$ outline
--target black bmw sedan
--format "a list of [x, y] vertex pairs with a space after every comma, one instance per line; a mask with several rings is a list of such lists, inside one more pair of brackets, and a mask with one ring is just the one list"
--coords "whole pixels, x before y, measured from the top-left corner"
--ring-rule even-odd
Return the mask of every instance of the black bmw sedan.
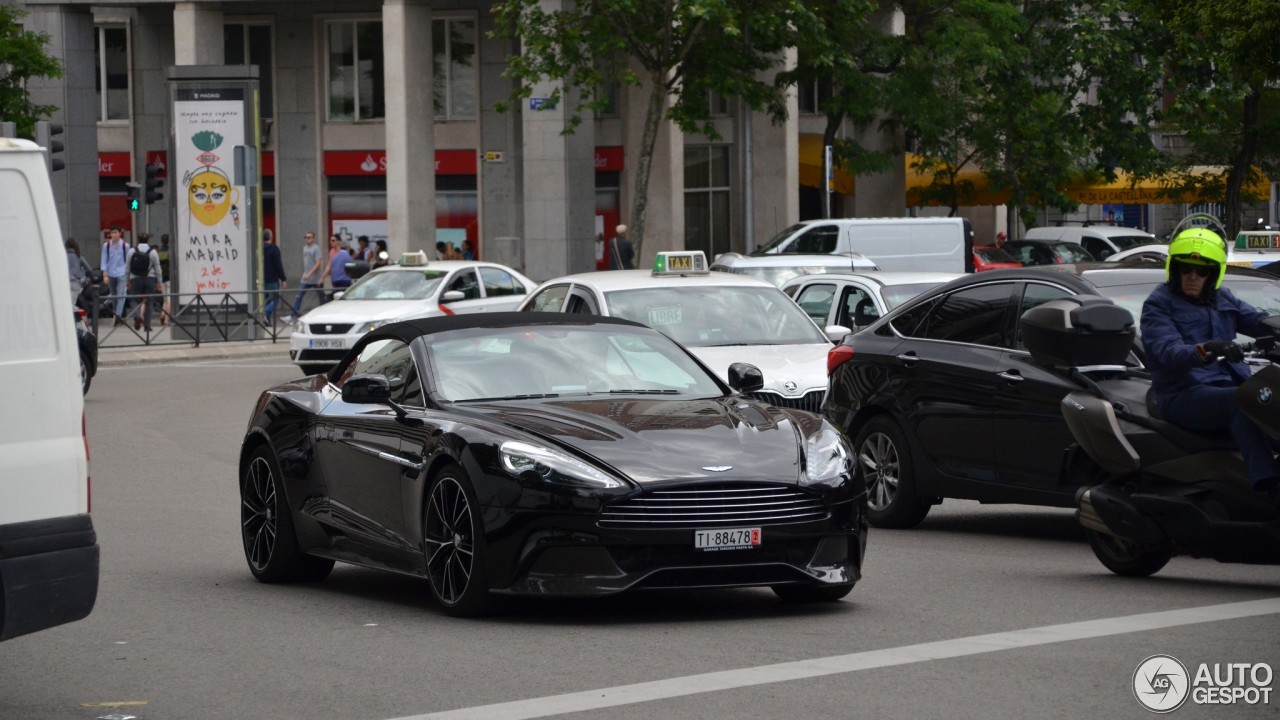
[[769, 586], [785, 601], [830, 601], [845, 596], [859, 578], [866, 537], [865, 493], [854, 475], [848, 441], [818, 415], [755, 402], [743, 394], [760, 388], [761, 374], [748, 364], [731, 367], [732, 390], [671, 339], [644, 326], [614, 318], [493, 312], [395, 323], [370, 332], [328, 373], [276, 386], [260, 394], [239, 454], [243, 544], [250, 571], [263, 582], [319, 581], [340, 561], [421, 576], [448, 613], [475, 615], [488, 610], [493, 594], [548, 596], [605, 595], [631, 589]]
[[[1036, 364], [1023, 346], [1019, 324], [1022, 313], [1035, 306], [1068, 295], [1089, 294], [1106, 296], [1138, 318], [1147, 295], [1166, 278], [1164, 268], [1147, 263], [1091, 263], [993, 271], [964, 277], [938, 287], [906, 303], [860, 333], [848, 336], [828, 354], [829, 386], [823, 416], [851, 437], [859, 472], [868, 488], [868, 514], [871, 524], [882, 527], [913, 527], [943, 498], [1072, 507], [1076, 488], [1090, 481], [1088, 461], [1072, 448], [1074, 441], [1061, 414], [1060, 402], [1076, 386]], [[1245, 302], [1271, 313], [1280, 313], [1280, 281], [1259, 271], [1229, 266], [1224, 285]], [[1131, 363], [1142, 364], [1141, 344], [1135, 347]]]

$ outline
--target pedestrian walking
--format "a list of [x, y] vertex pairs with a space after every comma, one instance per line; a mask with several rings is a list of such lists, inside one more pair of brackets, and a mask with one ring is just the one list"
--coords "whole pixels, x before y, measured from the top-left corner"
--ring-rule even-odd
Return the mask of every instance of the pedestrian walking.
[[265, 229], [263, 235], [263, 267], [264, 289], [268, 298], [262, 311], [262, 319], [266, 322], [272, 322], [275, 308], [280, 299], [280, 290], [287, 286], [287, 279], [280, 251], [275, 242], [274, 233], [269, 229]]
[[148, 333], [152, 333], [151, 318], [156, 293], [163, 292], [163, 277], [158, 254], [149, 244], [149, 235], [144, 233], [139, 235], [138, 245], [129, 252], [128, 259], [131, 292], [137, 299], [140, 317], [135, 322], [135, 329], [142, 329]]
[[335, 235], [330, 235], [330, 241], [331, 257], [325, 269], [325, 274], [330, 280], [331, 285], [335, 291], [347, 288], [351, 285], [352, 281], [346, 270], [346, 266], [353, 260], [346, 248], [342, 247], [340, 239]]
[[72, 238], [67, 238], [65, 245], [67, 255], [71, 297], [73, 305], [81, 305], [80, 297], [86, 287], [90, 286], [94, 279], [94, 271], [90, 264], [82, 257], [78, 243]]
[[357, 248], [353, 255], [353, 260], [368, 262], [372, 262], [372, 250], [368, 236], [362, 235], [357, 238]]
[[376, 269], [390, 264], [390, 258], [386, 240], [379, 239], [375, 241], [375, 247], [374, 258], [372, 262], [371, 267]]
[[302, 264], [303, 272], [300, 281], [299, 289], [292, 307], [292, 313], [284, 318], [284, 322], [290, 322], [297, 317], [301, 316], [303, 303], [308, 290], [315, 289], [319, 297], [319, 304], [326, 302], [321, 288], [323, 284], [324, 254], [317, 242], [314, 232], [307, 232], [304, 236], [305, 243], [302, 252], [303, 260]]
[[127, 293], [128, 275], [126, 261], [130, 250], [123, 238], [123, 230], [118, 226], [113, 226], [107, 231], [108, 239], [103, 244], [100, 265], [100, 269], [107, 278], [109, 291], [113, 300], [114, 324], [122, 324]]
[[158, 292], [165, 293], [161, 305], [160, 321], [162, 326], [168, 326], [170, 317], [170, 300], [166, 290], [170, 282], [170, 267], [171, 257], [170, 234], [161, 234], [160, 245], [157, 249], [157, 254], [161, 265], [162, 287]]
[[626, 235], [629, 227], [620, 224], [616, 228], [610, 254], [609, 265], [610, 270], [625, 269], [633, 269], [634, 251], [631, 243]]

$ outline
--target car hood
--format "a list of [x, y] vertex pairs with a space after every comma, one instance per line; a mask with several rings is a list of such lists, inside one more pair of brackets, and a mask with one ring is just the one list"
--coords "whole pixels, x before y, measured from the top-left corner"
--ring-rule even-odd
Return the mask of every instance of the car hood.
[[683, 400], [651, 400], [630, 398], [596, 397], [567, 400], [520, 402], [471, 406], [467, 409], [485, 414], [495, 420], [574, 450], [640, 484], [649, 485], [703, 479], [723, 481], [746, 480], [797, 483], [801, 472], [801, 444], [805, 436], [817, 431], [821, 421], [817, 416], [787, 411], [738, 397]]
[[330, 323], [356, 323], [374, 321], [386, 321], [422, 317], [438, 313], [438, 306], [429, 300], [336, 300], [317, 307], [304, 315], [302, 319], [307, 324]]
[[[787, 397], [798, 397], [814, 390], [825, 390], [827, 383], [827, 355], [832, 346], [828, 343], [816, 344], [701, 347], [686, 348], [712, 370], [723, 381], [727, 381], [729, 365], [736, 362], [748, 363], [760, 369], [764, 378], [764, 391], [777, 393]], [[794, 383], [794, 389], [789, 389], [787, 383]]]

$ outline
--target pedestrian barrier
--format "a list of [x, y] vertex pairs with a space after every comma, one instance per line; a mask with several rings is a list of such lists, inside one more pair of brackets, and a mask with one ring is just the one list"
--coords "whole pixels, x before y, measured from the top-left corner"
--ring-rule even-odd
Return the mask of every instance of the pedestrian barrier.
[[[281, 315], [289, 311], [290, 306], [281, 290], [257, 291], [260, 307], [264, 307], [273, 295], [276, 299], [276, 311], [269, 317], [253, 312], [242, 302], [236, 301], [247, 293], [182, 293], [126, 294], [126, 306], [122, 316], [116, 317], [113, 311], [117, 298], [109, 294], [100, 294], [96, 285], [87, 288], [77, 303], [87, 311], [87, 319], [100, 347], [126, 347], [168, 345], [199, 346], [204, 343], [267, 340], [277, 342], [288, 339], [292, 326], [280, 320]], [[146, 327], [146, 304], [151, 304], [150, 329]]]

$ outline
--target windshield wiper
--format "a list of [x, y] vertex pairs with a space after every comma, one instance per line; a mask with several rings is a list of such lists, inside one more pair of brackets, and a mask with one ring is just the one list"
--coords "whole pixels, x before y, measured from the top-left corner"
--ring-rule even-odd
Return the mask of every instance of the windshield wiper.
[[561, 397], [559, 393], [546, 393], [544, 394], [528, 394], [479, 398], [469, 398], [456, 401], [457, 402], [484, 402], [508, 400], [540, 399]]
[[675, 394], [679, 394], [680, 391], [672, 389], [619, 389], [617, 390], [610, 390], [608, 394], [659, 394], [664, 395]]

